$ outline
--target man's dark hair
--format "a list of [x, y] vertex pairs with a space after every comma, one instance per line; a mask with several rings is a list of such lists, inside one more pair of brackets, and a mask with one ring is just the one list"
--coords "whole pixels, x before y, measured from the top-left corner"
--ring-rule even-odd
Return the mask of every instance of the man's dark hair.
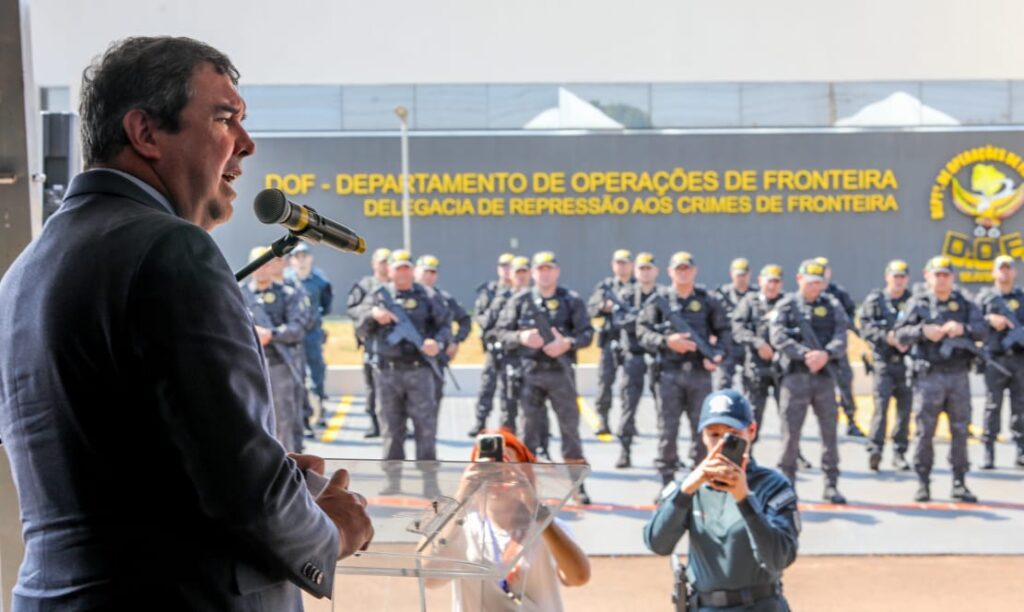
[[190, 88], [191, 77], [203, 63], [208, 63], [219, 73], [228, 76], [237, 86], [239, 73], [226, 55], [206, 44], [186, 37], [132, 37], [114, 43], [84, 71], [80, 99], [81, 130], [83, 155], [86, 167], [110, 161], [129, 143], [121, 122], [130, 110], [141, 109], [157, 122], [159, 128], [172, 133], [180, 129], [180, 114], [193, 93]]

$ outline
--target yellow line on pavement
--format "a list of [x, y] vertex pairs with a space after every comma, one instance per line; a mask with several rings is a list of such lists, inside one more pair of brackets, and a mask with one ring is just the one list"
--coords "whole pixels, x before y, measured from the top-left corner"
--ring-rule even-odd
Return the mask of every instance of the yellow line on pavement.
[[[577, 396], [577, 403], [581, 416], [595, 432], [600, 428], [601, 424], [600, 416], [593, 410], [582, 396]], [[615, 438], [609, 434], [602, 434], [596, 437], [603, 442], [612, 442]]]
[[321, 438], [321, 442], [334, 442], [338, 437], [342, 428], [354, 398], [352, 395], [343, 395], [338, 407], [328, 421], [327, 427]]

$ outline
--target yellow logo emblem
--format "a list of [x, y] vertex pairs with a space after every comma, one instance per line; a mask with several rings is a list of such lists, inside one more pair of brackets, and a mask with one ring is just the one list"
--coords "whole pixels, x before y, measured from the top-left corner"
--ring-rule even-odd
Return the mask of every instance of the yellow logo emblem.
[[266, 304], [270, 304], [274, 303], [276, 299], [276, 295], [272, 292], [266, 292], [261, 297], [261, 301]]
[[559, 300], [553, 298], [546, 301], [546, 308], [552, 311], [557, 310], [559, 306]]
[[1015, 299], [1011, 299], [1007, 301], [1007, 303], [1008, 307], [1013, 311], [1017, 311], [1019, 308], [1019, 302]]
[[959, 303], [955, 301], [952, 301], [948, 303], [947, 307], [949, 311], [953, 312], [957, 312], [960, 308]]
[[403, 309], [410, 310], [415, 309], [418, 303], [414, 298], [407, 298], [403, 303]]
[[828, 309], [824, 306], [816, 306], [813, 312], [816, 316], [821, 317], [825, 317], [828, 313]]
[[700, 302], [698, 301], [693, 301], [688, 304], [688, 309], [693, 312], [700, 312], [702, 307]]

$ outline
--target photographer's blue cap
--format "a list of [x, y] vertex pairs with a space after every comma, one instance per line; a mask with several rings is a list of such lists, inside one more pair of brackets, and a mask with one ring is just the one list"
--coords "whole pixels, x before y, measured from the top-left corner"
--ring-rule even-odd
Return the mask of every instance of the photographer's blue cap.
[[723, 424], [738, 430], [744, 430], [755, 420], [750, 403], [742, 394], [732, 389], [726, 389], [709, 394], [703, 402], [700, 414], [698, 430], [702, 431], [706, 426], [714, 424]]

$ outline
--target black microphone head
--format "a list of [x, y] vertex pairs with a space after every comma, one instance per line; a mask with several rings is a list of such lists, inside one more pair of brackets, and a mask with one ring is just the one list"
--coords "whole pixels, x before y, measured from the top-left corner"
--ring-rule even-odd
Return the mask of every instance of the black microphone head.
[[288, 201], [284, 193], [277, 189], [265, 189], [257, 194], [254, 201], [254, 208], [257, 218], [263, 223], [268, 224], [281, 223], [288, 217]]

